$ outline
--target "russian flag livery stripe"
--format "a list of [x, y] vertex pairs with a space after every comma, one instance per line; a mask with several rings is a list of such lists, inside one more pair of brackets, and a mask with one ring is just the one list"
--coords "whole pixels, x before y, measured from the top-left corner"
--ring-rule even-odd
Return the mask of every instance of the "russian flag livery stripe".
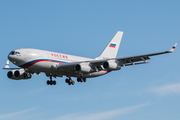
[[116, 44], [112, 43], [108, 46], [114, 48], [116, 47]]
[[173, 47], [172, 47], [170, 51], [167, 52], [173, 52], [175, 49], [178, 43], [177, 41]]
[[172, 49], [175, 49], [175, 46], [173, 46]]
[[48, 62], [61, 63], [66, 63], [68, 62], [54, 60], [46, 59], [36, 59], [38, 60], [34, 60], [24, 64], [19, 67], [26, 68], [27, 68], [39, 62]]
[[5, 67], [5, 68], [9, 68], [9, 60], [7, 60]]

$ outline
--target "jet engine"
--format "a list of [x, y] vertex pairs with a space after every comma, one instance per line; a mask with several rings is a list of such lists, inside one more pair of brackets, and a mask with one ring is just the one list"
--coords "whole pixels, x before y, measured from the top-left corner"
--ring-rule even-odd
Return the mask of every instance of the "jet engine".
[[9, 71], [7, 74], [8, 78], [16, 80], [26, 79], [30, 79], [32, 77], [30, 73], [25, 71], [24, 69], [17, 69], [15, 70]]
[[93, 70], [89, 64], [90, 63], [79, 63], [81, 64], [77, 64], [75, 67], [75, 71], [85, 73], [92, 72]]
[[108, 70], [120, 70], [121, 68], [121, 67], [118, 63], [118, 62], [114, 60], [111, 60], [104, 62], [103, 67]]

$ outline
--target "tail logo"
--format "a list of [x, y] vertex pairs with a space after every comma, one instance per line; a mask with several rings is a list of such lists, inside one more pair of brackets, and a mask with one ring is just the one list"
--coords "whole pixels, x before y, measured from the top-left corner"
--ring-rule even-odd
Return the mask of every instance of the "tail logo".
[[116, 47], [116, 44], [112, 43], [108, 46], [114, 48]]
[[175, 49], [175, 46], [173, 46], [172, 49]]

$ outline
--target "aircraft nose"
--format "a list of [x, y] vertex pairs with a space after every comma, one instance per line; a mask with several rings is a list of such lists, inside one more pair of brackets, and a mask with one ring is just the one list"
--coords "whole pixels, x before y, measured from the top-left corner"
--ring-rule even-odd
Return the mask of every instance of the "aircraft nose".
[[20, 58], [21, 55], [20, 54], [18, 51], [11, 51], [8, 56], [9, 62], [10, 60], [13, 64], [18, 65], [21, 59]]
[[16, 57], [10, 54], [8, 56], [9, 61], [10, 61], [14, 64], [18, 63], [17, 62], [17, 61]]
[[11, 62], [12, 61], [12, 57], [9, 53], [8, 58]]

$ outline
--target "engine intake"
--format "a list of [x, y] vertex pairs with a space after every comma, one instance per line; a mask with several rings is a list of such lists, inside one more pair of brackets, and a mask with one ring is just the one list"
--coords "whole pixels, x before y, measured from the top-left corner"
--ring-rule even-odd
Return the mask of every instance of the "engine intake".
[[12, 78], [13, 76], [13, 72], [11, 71], [10, 70], [7, 74], [8, 78]]
[[81, 70], [81, 66], [79, 64], [75, 66], [75, 71], [80, 71]]
[[14, 75], [16, 78], [20, 76], [20, 70], [19, 72], [18, 70], [14, 72]]

